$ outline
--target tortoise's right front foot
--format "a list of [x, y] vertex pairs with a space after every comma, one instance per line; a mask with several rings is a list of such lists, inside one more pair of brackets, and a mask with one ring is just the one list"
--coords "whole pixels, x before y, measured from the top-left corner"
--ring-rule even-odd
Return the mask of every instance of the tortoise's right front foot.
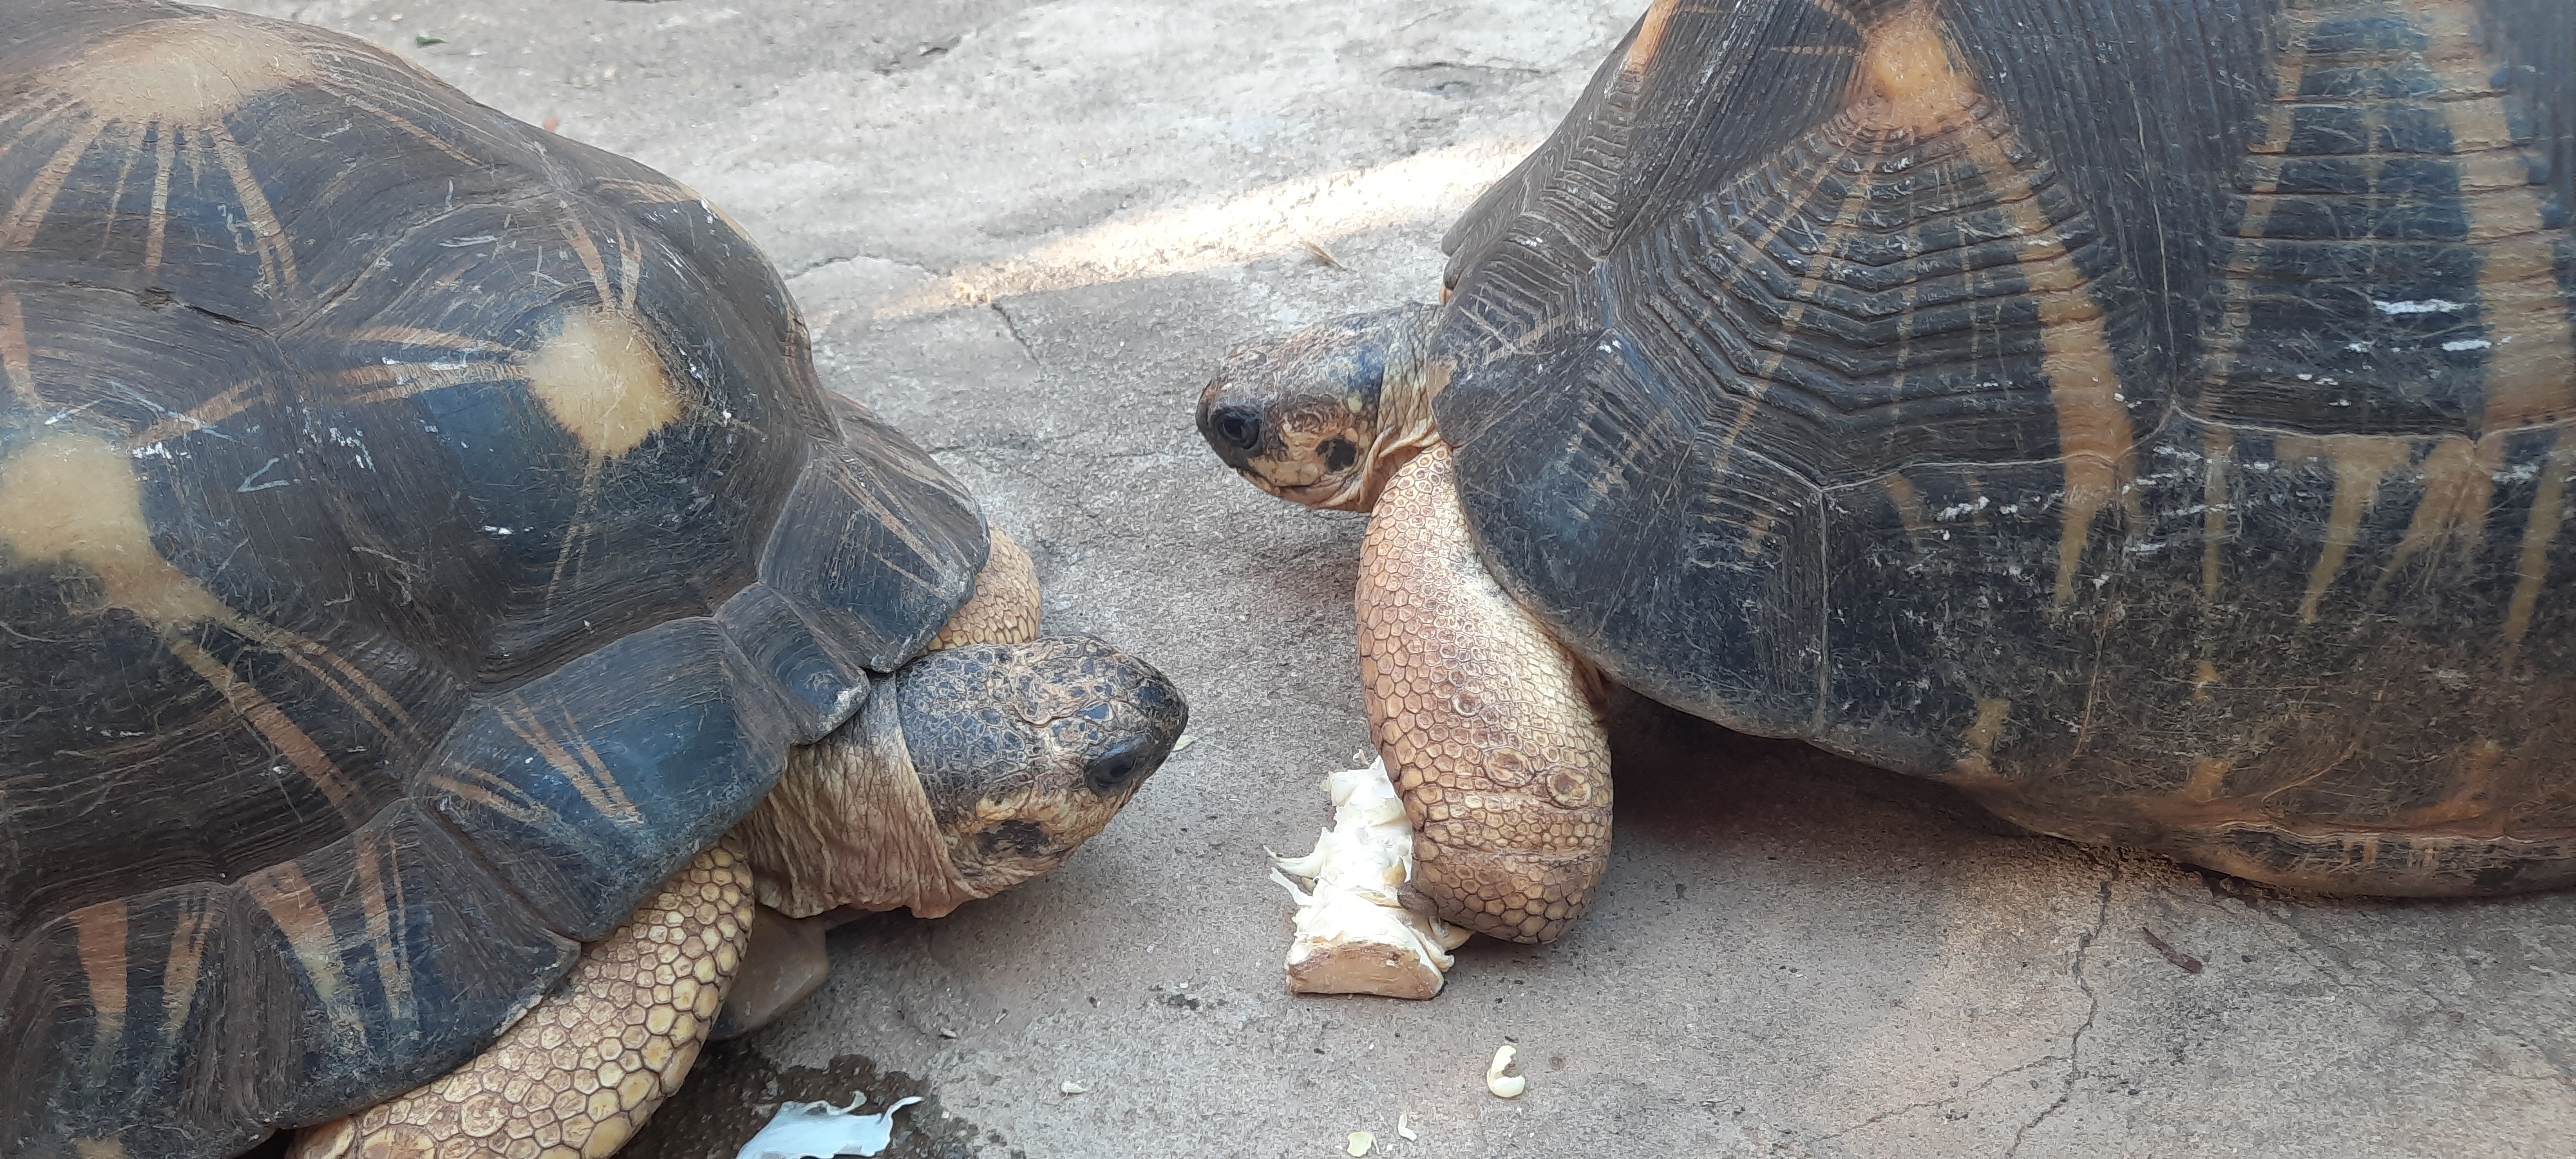
[[1588, 670], [1500, 588], [1479, 560], [1457, 499], [1448, 451], [1436, 443], [1394, 474], [1377, 502], [1363, 542], [1357, 596], [1359, 660], [1373, 737], [1415, 828], [1415, 876], [1408, 890], [1428, 902], [1437, 918], [1479, 933], [1522, 943], [1549, 942], [1562, 934], [1587, 906], [1607, 867], [1611, 792], [1607, 738], [1587, 686]]

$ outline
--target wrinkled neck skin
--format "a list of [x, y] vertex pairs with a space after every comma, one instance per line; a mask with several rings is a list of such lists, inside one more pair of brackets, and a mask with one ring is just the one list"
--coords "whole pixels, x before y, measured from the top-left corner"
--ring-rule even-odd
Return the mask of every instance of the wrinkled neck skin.
[[1378, 400], [1376, 432], [1360, 469], [1353, 472], [1329, 498], [1308, 505], [1335, 510], [1372, 511], [1388, 479], [1439, 438], [1432, 412], [1432, 402], [1449, 381], [1449, 365], [1425, 360], [1428, 329], [1420, 333], [1408, 335], [1393, 345]]
[[894, 689], [881, 685], [853, 720], [813, 744], [791, 747], [777, 784], [734, 830], [752, 864], [758, 901], [790, 917], [801, 918], [844, 907], [865, 913], [908, 907], [917, 917], [941, 917], [967, 901], [990, 895], [957, 871], [904, 741]]

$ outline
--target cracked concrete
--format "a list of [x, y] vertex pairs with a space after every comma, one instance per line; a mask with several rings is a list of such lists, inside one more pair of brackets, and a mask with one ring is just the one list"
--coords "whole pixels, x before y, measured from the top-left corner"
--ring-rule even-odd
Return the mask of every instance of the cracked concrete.
[[2067, 1064], [2057, 1097], [2016, 1130], [2004, 1154], [2006, 1159], [2015, 1159], [2031, 1132], [2068, 1104], [2079, 1080], [2085, 1077], [2082, 1058], [2083, 1037], [2092, 1029], [2100, 1010], [2100, 999], [2086, 975], [2087, 962], [2108, 925], [2111, 912], [2112, 888], [2120, 873], [2115, 861], [2098, 887], [2100, 906], [2092, 929], [2078, 938], [2069, 973], [2085, 996], [2087, 1004], [2083, 1021], [2068, 1034], [2066, 1052], [2062, 1059], [2050, 1058]]
[[[758, 1088], [757, 1074], [869, 1075], [938, 1097], [905, 1154], [1325, 1156], [1368, 1129], [1381, 1156], [2564, 1156], [2576, 1150], [2576, 896], [2473, 902], [2343, 901], [2279, 893], [2145, 856], [2022, 835], [1944, 789], [1622, 702], [1617, 851], [1598, 906], [1575, 935], [1548, 949], [1472, 943], [1436, 1002], [1290, 998], [1279, 984], [1290, 910], [1261, 849], [1302, 849], [1329, 815], [1318, 781], [1365, 746], [1348, 611], [1361, 519], [1291, 509], [1229, 476], [1190, 429], [1197, 386], [1231, 342], [1434, 292], [1445, 225], [1554, 123], [1640, 0], [1226, 0], [1180, 6], [1092, 0], [672, 0], [651, 5], [590, 0], [240, 0], [369, 36], [510, 113], [655, 164], [725, 205], [783, 267], [812, 327], [821, 374], [929, 446], [1037, 559], [1054, 629], [1097, 632], [1163, 665], [1192, 695], [1195, 737], [1109, 830], [1055, 874], [933, 923], [882, 915], [833, 936], [834, 978], [788, 1021], [707, 1062], [706, 1081]], [[726, 1155], [705, 1116], [653, 1127], [657, 1155]], [[1519, 1044], [1529, 1093], [1508, 1103], [1484, 1092], [1483, 1065], [1505, 1040]], [[2191, 974], [2145, 939], [2147, 930], [2204, 969]]]

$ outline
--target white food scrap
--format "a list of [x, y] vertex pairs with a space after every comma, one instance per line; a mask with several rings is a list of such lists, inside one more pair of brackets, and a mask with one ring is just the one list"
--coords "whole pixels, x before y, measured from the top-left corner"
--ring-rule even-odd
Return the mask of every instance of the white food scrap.
[[1302, 858], [1274, 857], [1273, 879], [1286, 886], [1299, 907], [1286, 967], [1289, 990], [1299, 993], [1361, 993], [1423, 1000], [1438, 994], [1453, 960], [1448, 953], [1470, 934], [1402, 906], [1397, 894], [1413, 872], [1411, 825], [1380, 758], [1367, 767], [1336, 772], [1325, 780], [1336, 807], [1334, 827], [1320, 834], [1314, 850]]
[[1367, 1155], [1375, 1142], [1372, 1132], [1362, 1131], [1348, 1133], [1346, 1151], [1351, 1156], [1358, 1157]]
[[1398, 1135], [1403, 1139], [1410, 1141], [1418, 1138], [1417, 1133], [1408, 1125], [1409, 1114], [1400, 1114], [1396, 1130]]
[[1061, 1094], [1071, 1096], [1087, 1093], [1089, 1088], [1082, 1084], [1068, 1080], [1059, 1083], [1059, 1090]]
[[1522, 1094], [1526, 1087], [1526, 1077], [1519, 1075], [1511, 1075], [1504, 1073], [1511, 1064], [1516, 1051], [1514, 1046], [1506, 1044], [1498, 1048], [1486, 1072], [1486, 1084], [1490, 1092], [1500, 1098], [1515, 1098]]
[[850, 1105], [836, 1108], [827, 1102], [784, 1102], [772, 1118], [737, 1154], [737, 1159], [832, 1159], [839, 1156], [877, 1156], [890, 1146], [894, 1113], [923, 1099], [916, 1097], [902, 1098], [878, 1114], [860, 1115], [854, 1112], [867, 1101], [864, 1092], [854, 1092]]

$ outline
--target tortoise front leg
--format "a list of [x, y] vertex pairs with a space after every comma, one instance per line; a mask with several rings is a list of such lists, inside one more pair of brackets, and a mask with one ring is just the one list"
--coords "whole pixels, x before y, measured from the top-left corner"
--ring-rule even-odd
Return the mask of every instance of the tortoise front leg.
[[701, 1048], [744, 949], [752, 917], [752, 880], [748, 864], [725, 842], [694, 858], [607, 938], [588, 946], [568, 976], [480, 1055], [440, 1079], [360, 1113], [303, 1130], [292, 1153], [294, 1159], [408, 1159], [467, 1156], [501, 1159], [601, 1159], [621, 1147], [682, 1082]]
[[1037, 638], [1042, 614], [1040, 591], [1031, 556], [997, 526], [988, 528], [989, 558], [976, 576], [976, 587], [968, 602], [955, 611], [929, 645], [928, 652], [977, 643], [1024, 643]]
[[1554, 940], [1580, 915], [1605, 871], [1609, 846], [1611, 795], [1607, 738], [1586, 687], [1588, 670], [1500, 588], [1478, 557], [1458, 501], [1448, 450], [1436, 443], [1395, 474], [1376, 505], [1362, 545], [1356, 598], [1362, 680], [1373, 736], [1415, 827], [1415, 890], [1447, 923], [1525, 944]]

